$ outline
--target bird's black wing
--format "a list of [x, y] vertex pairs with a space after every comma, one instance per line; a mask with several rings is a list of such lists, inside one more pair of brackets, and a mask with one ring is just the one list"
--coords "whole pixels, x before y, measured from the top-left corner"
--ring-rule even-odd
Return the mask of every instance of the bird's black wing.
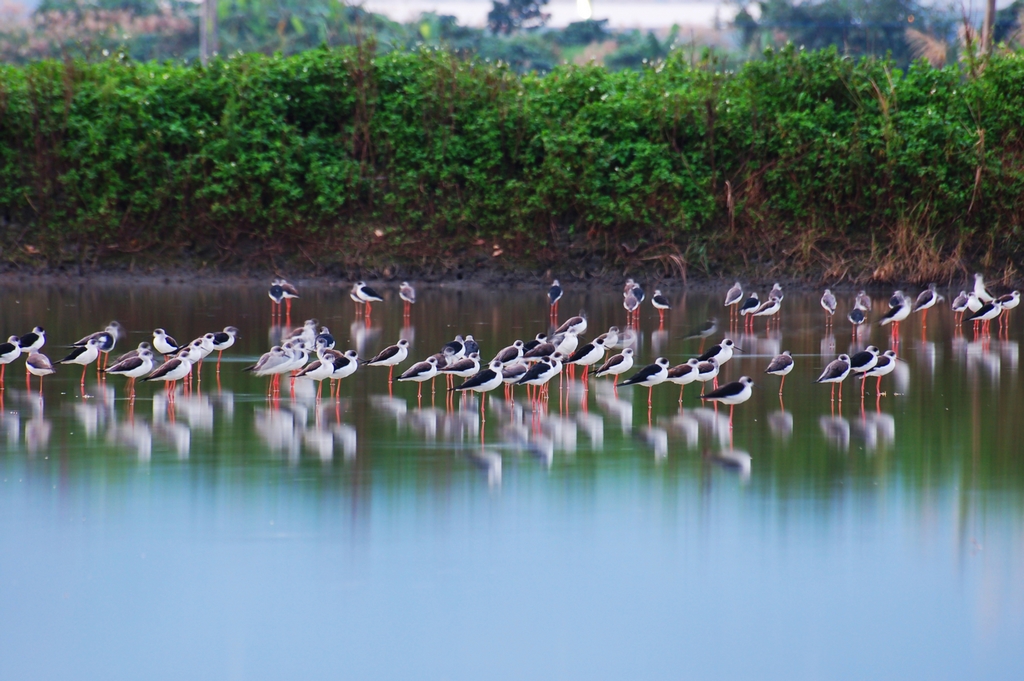
[[652, 376], [659, 372], [662, 368], [657, 364], [653, 364], [644, 367], [620, 385], [633, 385], [647, 380]]

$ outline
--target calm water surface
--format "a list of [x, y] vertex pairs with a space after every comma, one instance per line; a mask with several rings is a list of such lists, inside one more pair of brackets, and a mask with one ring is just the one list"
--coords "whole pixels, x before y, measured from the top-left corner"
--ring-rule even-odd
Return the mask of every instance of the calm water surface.
[[[130, 331], [121, 344], [133, 347], [159, 325], [183, 341], [233, 323], [243, 333], [219, 372], [207, 361], [200, 390], [169, 403], [157, 387], [141, 386], [132, 405], [119, 378], [99, 382], [91, 371], [83, 398], [74, 367], [46, 380], [43, 398], [25, 391], [23, 361], [7, 367], [0, 432], [0, 679], [524, 679], [713, 679], [1020, 678], [1024, 657], [1024, 396], [1018, 367], [1022, 325], [1015, 319], [1006, 339], [981, 342], [955, 334], [950, 312], [932, 313], [926, 332], [914, 317], [901, 330], [899, 370], [861, 403], [850, 380], [842, 407], [831, 408], [828, 388], [811, 383], [828, 360], [852, 346], [844, 299], [833, 337], [826, 335], [817, 296], [788, 295], [779, 329], [735, 338], [744, 351], [722, 371], [729, 380], [748, 373], [757, 381], [753, 399], [737, 409], [731, 434], [726, 412], [701, 410], [695, 386], [688, 386], [680, 411], [677, 387], [658, 386], [649, 412], [646, 393], [593, 381], [587, 394], [574, 382], [560, 409], [556, 384], [547, 411], [534, 413], [519, 394], [514, 408], [494, 398], [481, 424], [477, 400], [447, 411], [442, 390], [417, 405], [415, 385], [387, 386], [386, 370], [364, 368], [342, 385], [340, 400], [317, 404], [309, 383], [268, 401], [265, 382], [240, 371], [272, 344], [269, 302], [261, 287], [32, 287], [8, 289], [0, 315], [4, 337], [42, 323], [48, 330], [47, 354], [116, 318]], [[529, 338], [548, 327], [543, 293], [425, 290], [405, 327], [396, 295], [375, 308], [370, 326], [357, 320], [344, 288], [307, 289], [292, 311], [294, 323], [313, 315], [364, 357], [404, 336], [423, 358], [457, 333], [474, 333], [487, 357], [516, 338]], [[687, 330], [720, 310], [720, 298], [677, 292], [663, 331], [652, 308], [645, 305], [637, 351], [644, 364], [661, 353], [677, 363], [696, 353], [700, 340], [683, 340]], [[587, 308], [593, 334], [625, 320], [617, 292], [567, 292], [562, 313]], [[770, 356], [785, 348], [798, 359], [781, 402], [776, 378], [762, 374]], [[875, 326], [859, 343], [889, 347], [889, 334]]]

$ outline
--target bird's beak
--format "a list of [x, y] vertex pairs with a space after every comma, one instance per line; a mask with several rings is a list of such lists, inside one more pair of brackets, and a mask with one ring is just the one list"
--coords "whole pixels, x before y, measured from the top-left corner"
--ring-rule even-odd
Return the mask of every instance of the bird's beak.
[[734, 351], [737, 352], [743, 352], [742, 348], [741, 348], [738, 346], [734, 346]]

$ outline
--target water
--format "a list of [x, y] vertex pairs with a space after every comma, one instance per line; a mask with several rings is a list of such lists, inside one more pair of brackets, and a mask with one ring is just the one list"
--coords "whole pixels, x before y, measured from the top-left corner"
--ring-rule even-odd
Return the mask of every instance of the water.
[[[442, 391], [417, 406], [415, 385], [397, 384], [389, 397], [385, 370], [364, 368], [343, 384], [340, 400], [316, 404], [308, 384], [268, 401], [265, 382], [239, 371], [270, 346], [269, 302], [260, 287], [32, 287], [9, 289], [1, 315], [5, 334], [47, 326], [47, 354], [116, 318], [130, 330], [127, 347], [162, 325], [182, 341], [233, 323], [243, 334], [217, 374], [208, 361], [201, 390], [168, 403], [158, 387], [141, 386], [133, 406], [115, 377], [100, 385], [90, 370], [84, 400], [78, 388], [79, 369], [66, 368], [26, 395], [22, 361], [8, 367], [0, 431], [0, 671], [3, 679], [532, 678], [1017, 678], [1024, 654], [1024, 468], [1019, 441], [1022, 395], [1018, 357], [1022, 326], [1014, 319], [1007, 339], [983, 343], [955, 334], [948, 311], [933, 311], [924, 339], [916, 317], [903, 324], [899, 351], [904, 360], [876, 400], [871, 382], [863, 408], [851, 380], [834, 412], [827, 387], [811, 383], [827, 361], [850, 346], [850, 326], [839, 317], [830, 343], [815, 296], [788, 295], [779, 331], [734, 337], [745, 351], [725, 367], [726, 378], [749, 374], [757, 381], [753, 400], [737, 408], [731, 433], [726, 412], [698, 411], [697, 387], [688, 385], [680, 414], [675, 386], [658, 386], [648, 413], [646, 389], [609, 391], [607, 381], [591, 381], [585, 412], [578, 382], [560, 412], [555, 384], [548, 412], [534, 416], [520, 394], [513, 413], [495, 392], [481, 428], [476, 400], [448, 414]], [[371, 327], [358, 322], [344, 288], [305, 289], [292, 321], [315, 315], [347, 346], [367, 355], [404, 335], [422, 358], [458, 332], [475, 334], [487, 354], [546, 328], [543, 292], [425, 289], [404, 331], [398, 296], [374, 308]], [[718, 295], [677, 294], [663, 333], [645, 305], [638, 351], [643, 363], [662, 353], [677, 363], [695, 352], [700, 342], [680, 340], [688, 328], [721, 311]], [[618, 294], [568, 292], [562, 302], [563, 317], [584, 305], [594, 332], [625, 321]], [[789, 348], [798, 361], [780, 404], [777, 378], [762, 375], [769, 355]], [[868, 340], [887, 348], [888, 335], [876, 327]]]

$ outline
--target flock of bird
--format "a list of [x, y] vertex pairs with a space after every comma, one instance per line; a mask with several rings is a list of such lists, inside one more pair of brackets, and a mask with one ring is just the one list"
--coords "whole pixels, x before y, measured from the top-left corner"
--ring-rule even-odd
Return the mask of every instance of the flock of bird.
[[[612, 327], [588, 341], [583, 339], [590, 325], [584, 312], [557, 324], [558, 305], [565, 292], [556, 279], [546, 293], [555, 329], [550, 336], [543, 331], [527, 342], [519, 338], [496, 353], [490, 361], [482, 361], [481, 348], [472, 335], [458, 335], [432, 355], [415, 362], [396, 377], [398, 382], [416, 382], [420, 400], [424, 383], [445, 377], [448, 395], [471, 392], [480, 394], [483, 412], [487, 394], [503, 386], [506, 399], [513, 399], [514, 386], [524, 386], [534, 404], [547, 397], [550, 382], [581, 367], [584, 391], [590, 377], [611, 377], [615, 390], [619, 385], [647, 387], [649, 407], [655, 385], [678, 384], [680, 405], [686, 384], [701, 383], [701, 400], [730, 406], [730, 422], [734, 407], [750, 399], [754, 382], [748, 375], [719, 387], [718, 379], [723, 366], [742, 350], [727, 337], [701, 353], [674, 367], [664, 356], [636, 369], [636, 331], [640, 306], [646, 297], [642, 287], [630, 278], [623, 288], [623, 306], [627, 314], [625, 328]], [[83, 387], [88, 366], [95, 363], [98, 372], [126, 377], [133, 397], [135, 380], [165, 382], [171, 400], [178, 380], [190, 387], [193, 375], [201, 375], [202, 361], [217, 350], [219, 373], [221, 354], [235, 344], [239, 331], [231, 325], [181, 345], [162, 329], [155, 329], [151, 340], [107, 363], [123, 329], [114, 321], [103, 330], [78, 339], [60, 361], [52, 362], [41, 351], [46, 341], [46, 331], [40, 327], [0, 345], [0, 385], [7, 365], [25, 355], [27, 375], [42, 379], [61, 365], [81, 365]], [[388, 368], [389, 391], [397, 368], [410, 358], [410, 341], [402, 339], [368, 359], [360, 358], [354, 350], [339, 351], [329, 329], [310, 318], [244, 370], [270, 380], [269, 394], [277, 394], [282, 376], [317, 381], [317, 399], [321, 398], [323, 381], [328, 380], [333, 398], [336, 386], [363, 366]], [[861, 396], [868, 378], [876, 378], [876, 394], [880, 393], [881, 379], [896, 368], [897, 353], [870, 345], [852, 355], [842, 354], [827, 364], [816, 382], [831, 384], [833, 401], [838, 387], [841, 402], [843, 382], [852, 375], [862, 379]], [[959, 321], [975, 323], [976, 331], [987, 335], [991, 321], [998, 318], [1002, 329], [1009, 312], [1020, 303], [1019, 291], [996, 297], [989, 293], [979, 273], [970, 292], [960, 291], [951, 306]], [[754, 317], [765, 317], [767, 326], [780, 317], [784, 296], [782, 286], [775, 284], [762, 302], [755, 291], [746, 295], [738, 282], [727, 291], [724, 303], [734, 323], [745, 316], [745, 328], [752, 327]], [[878, 324], [892, 326], [896, 335], [899, 323], [914, 313], [925, 315], [943, 298], [933, 283], [913, 300], [902, 291], [894, 292]], [[290, 327], [290, 302], [300, 297], [297, 288], [283, 279], [274, 279], [268, 291], [275, 323], [284, 314]], [[383, 296], [360, 280], [349, 291], [359, 313], [369, 316], [373, 302], [383, 302]], [[867, 323], [873, 301], [863, 290], [857, 294], [847, 317], [854, 330]], [[796, 362], [787, 350], [770, 360], [764, 373], [781, 377], [779, 395]], [[820, 302], [830, 328], [838, 306], [836, 296], [826, 288]], [[416, 300], [416, 290], [404, 281], [398, 291], [407, 318]], [[662, 323], [671, 304], [659, 289], [649, 298]], [[717, 320], [713, 319], [688, 337], [708, 338], [717, 332]]]

